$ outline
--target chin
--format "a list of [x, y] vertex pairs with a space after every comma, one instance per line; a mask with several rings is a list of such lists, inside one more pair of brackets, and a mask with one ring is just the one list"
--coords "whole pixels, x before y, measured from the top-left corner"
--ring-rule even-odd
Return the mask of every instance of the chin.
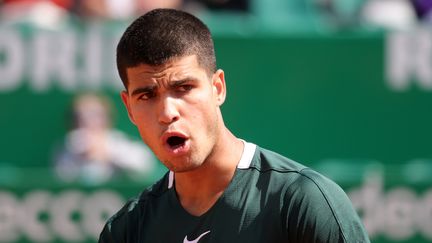
[[199, 168], [202, 164], [202, 163], [188, 160], [190, 161], [173, 161], [166, 163], [164, 163], [167, 168], [172, 171], [178, 173], [188, 172], [193, 171]]

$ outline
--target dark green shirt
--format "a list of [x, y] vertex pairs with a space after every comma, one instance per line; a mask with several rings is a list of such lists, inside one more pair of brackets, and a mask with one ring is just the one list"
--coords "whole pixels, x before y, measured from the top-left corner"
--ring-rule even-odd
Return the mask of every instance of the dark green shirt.
[[174, 184], [174, 177], [172, 172], [167, 173], [161, 180], [143, 192], [139, 197], [129, 201], [122, 209], [107, 222], [100, 236], [99, 243], [133, 243], [137, 242], [156, 243], [185, 243], [189, 242], [198, 243], [243, 243], [266, 243], [287, 242], [292, 243], [321, 242], [336, 243], [340, 242], [353, 243], [369, 242], [368, 238], [360, 219], [354, 210], [349, 199], [340, 187], [322, 175], [302, 165], [273, 152], [258, 147], [250, 143], [246, 143], [245, 149], [234, 176], [231, 182], [217, 202], [204, 214], [198, 217], [191, 215], [183, 209], [177, 197]]

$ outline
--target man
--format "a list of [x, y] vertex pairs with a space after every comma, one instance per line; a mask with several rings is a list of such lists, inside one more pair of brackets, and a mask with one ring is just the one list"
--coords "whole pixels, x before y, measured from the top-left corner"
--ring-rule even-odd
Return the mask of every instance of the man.
[[369, 242], [363, 227], [344, 192], [335, 184], [316, 172], [282, 156], [237, 138], [225, 127], [222, 117], [220, 107], [224, 102], [226, 94], [224, 71], [216, 69], [216, 65], [213, 42], [208, 28], [194, 16], [177, 10], [157, 9], [142, 16], [133, 22], [124, 33], [117, 47], [117, 63], [120, 76], [126, 88], [121, 95], [131, 120], [137, 127], [142, 138], [170, 171], [159, 181], [129, 202], [114, 216], [109, 220], [100, 236], [100, 242], [161, 242], [165, 243], [210, 242], [236, 243], [241, 242], [256, 243], [290, 242], [294, 243], [313, 242]]

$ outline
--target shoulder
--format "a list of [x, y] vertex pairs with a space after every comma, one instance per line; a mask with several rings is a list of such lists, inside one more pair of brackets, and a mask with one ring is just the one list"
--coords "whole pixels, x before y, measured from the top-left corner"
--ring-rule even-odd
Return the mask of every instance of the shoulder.
[[[305, 168], [299, 172], [297, 179], [289, 186], [285, 192], [285, 201], [289, 206], [295, 210], [294, 215], [298, 216], [296, 223], [291, 220], [291, 225], [296, 225], [296, 227], [305, 227], [312, 230], [307, 233], [305, 237], [314, 237], [314, 240], [320, 239], [331, 238], [331, 242], [353, 242], [358, 243], [369, 242], [367, 234], [361, 221], [350, 200], [342, 188], [330, 179], [315, 171], [309, 168]], [[292, 211], [288, 215], [293, 216]]]
[[314, 170], [284, 156], [272, 151], [257, 147], [253, 160], [249, 168], [258, 171], [261, 178], [270, 178], [265, 182], [273, 181], [277, 181], [277, 184], [280, 185], [279, 190], [284, 194], [292, 201], [298, 199], [305, 203], [305, 198], [312, 203], [316, 201], [320, 203], [325, 202], [329, 205], [330, 209], [337, 208], [339, 204], [350, 202], [344, 191], [334, 182], [328, 178]]
[[336, 184], [336, 183], [320, 173], [310, 168], [304, 168], [298, 172], [299, 176], [293, 184], [292, 190], [297, 190], [301, 189], [304, 193], [317, 194], [317, 196], [327, 200], [326, 201], [330, 204], [334, 204], [336, 200], [341, 199], [342, 195], [344, 199], [348, 199], [345, 193], [340, 186]]
[[147, 188], [137, 196], [132, 198], [128, 200], [122, 208], [107, 221], [102, 232], [100, 236], [99, 242], [127, 242], [128, 232], [132, 232], [136, 230], [135, 228], [138, 224], [135, 223], [145, 214], [145, 208], [147, 204], [163, 195], [164, 193], [168, 191], [168, 172], [163, 178], [154, 184]]
[[348, 197], [341, 187], [328, 178], [317, 172], [309, 168], [304, 168], [298, 172], [298, 176], [291, 184], [287, 185], [285, 192], [288, 200], [293, 203], [300, 203], [304, 206], [308, 206], [307, 210], [318, 210], [314, 213], [319, 213], [319, 210], [326, 210], [331, 217], [335, 219], [338, 224], [343, 220], [343, 216], [346, 216], [346, 213], [355, 214], [354, 210], [352, 208], [351, 203]]
[[354, 209], [350, 200], [346, 194], [336, 183], [319, 173], [309, 168], [305, 168], [299, 172], [299, 175], [295, 181], [286, 188], [284, 200], [288, 209], [286, 216], [291, 218], [287, 218], [287, 228], [298, 227], [311, 230], [301, 237], [313, 237], [313, 240], [322, 239], [333, 239], [328, 242], [353, 242], [358, 243], [369, 242], [368, 237], [360, 218]]
[[257, 148], [253, 161], [250, 167], [256, 169], [262, 173], [269, 172], [275, 172], [285, 183], [285, 191], [291, 193], [299, 192], [298, 196], [303, 195], [307, 195], [309, 199], [323, 199], [327, 201], [329, 205], [333, 205], [337, 204], [339, 200], [341, 201], [348, 199], [344, 191], [334, 182], [318, 172], [284, 156], [272, 151], [258, 147]]
[[[272, 177], [281, 185], [280, 189], [282, 204], [282, 213], [284, 216], [285, 226], [291, 236], [297, 237], [296, 239], [304, 239], [299, 242], [369, 242], [365, 229], [350, 200], [342, 188], [333, 181], [320, 173], [299, 163], [277, 153], [261, 148], [257, 147], [251, 167], [259, 170], [261, 174], [270, 172]], [[301, 231], [304, 235], [299, 235]], [[300, 231], [297, 229], [305, 229]]]
[[250, 167], [255, 169], [263, 173], [273, 171], [279, 174], [283, 177], [287, 178], [288, 176], [292, 178], [291, 180], [287, 180], [285, 184], [287, 191], [296, 190], [301, 190], [302, 193], [307, 194], [317, 195], [317, 197], [328, 198], [330, 204], [342, 195], [347, 198], [345, 192], [334, 182], [320, 173], [304, 165], [277, 153], [263, 148], [257, 147], [253, 160]]
[[283, 172], [281, 173], [288, 172], [299, 172], [307, 167], [303, 165], [280, 154], [263, 148], [257, 146], [254, 157], [251, 163], [250, 168], [254, 168], [262, 172], [270, 171]]

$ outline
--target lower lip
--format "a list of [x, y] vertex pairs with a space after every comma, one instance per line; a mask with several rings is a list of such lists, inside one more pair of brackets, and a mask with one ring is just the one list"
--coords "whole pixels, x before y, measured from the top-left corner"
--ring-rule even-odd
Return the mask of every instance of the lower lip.
[[182, 146], [179, 146], [174, 148], [166, 144], [166, 147], [170, 153], [177, 156], [187, 154], [190, 148], [190, 145], [189, 140], [186, 140]]

